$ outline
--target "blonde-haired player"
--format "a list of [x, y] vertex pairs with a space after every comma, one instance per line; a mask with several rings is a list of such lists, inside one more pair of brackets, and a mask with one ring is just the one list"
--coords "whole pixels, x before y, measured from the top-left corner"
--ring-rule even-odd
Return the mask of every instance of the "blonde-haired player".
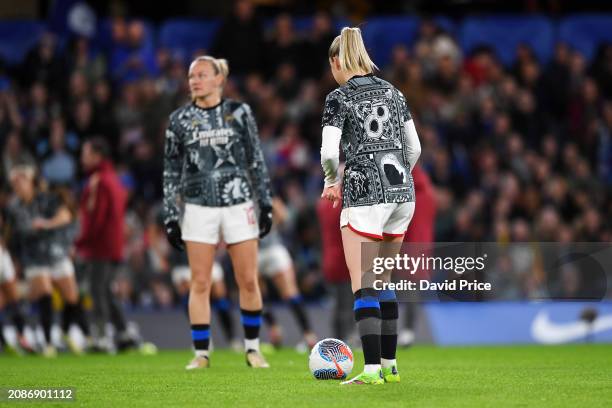
[[[420, 145], [413, 121], [404, 97], [394, 86], [374, 75], [375, 65], [368, 55], [359, 29], [345, 27], [332, 43], [328, 55], [332, 74], [339, 86], [327, 96], [323, 113], [321, 159], [325, 177], [325, 185], [322, 197], [333, 201], [335, 206], [342, 200], [343, 207], [340, 222], [344, 251], [354, 295], [354, 312], [363, 347], [365, 364], [364, 372], [343, 384], [379, 384], [399, 381], [396, 359], [398, 306], [394, 291], [387, 290], [377, 291], [373, 288], [374, 275], [371, 269], [362, 270], [362, 244], [379, 242], [400, 243], [414, 213], [415, 197], [411, 172], [420, 154]], [[340, 144], [345, 154], [346, 162], [343, 177], [338, 174]], [[389, 271], [382, 278], [390, 279]]]
[[258, 238], [268, 233], [272, 223], [270, 181], [260, 145], [256, 123], [250, 107], [245, 103], [223, 98], [223, 88], [227, 80], [228, 70], [227, 61], [207, 56], [196, 58], [189, 67], [189, 84], [192, 102], [171, 113], [166, 136], [164, 163], [164, 222], [170, 243], [180, 250], [186, 246], [191, 274], [189, 312], [195, 356], [186, 369], [209, 367], [210, 319], [210, 294], [212, 282], [212, 269], [217, 245], [221, 240], [226, 243], [238, 286], [247, 364], [252, 367], [269, 367], [259, 349], [259, 334], [261, 323], [262, 299], [257, 276], [257, 258]]

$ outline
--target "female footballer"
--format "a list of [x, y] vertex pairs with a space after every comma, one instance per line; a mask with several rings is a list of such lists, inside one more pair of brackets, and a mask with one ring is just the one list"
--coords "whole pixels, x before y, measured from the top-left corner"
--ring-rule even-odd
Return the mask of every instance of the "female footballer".
[[[325, 184], [322, 196], [337, 205], [342, 198], [343, 209], [341, 213], [340, 224], [344, 250], [354, 296], [354, 313], [362, 342], [365, 362], [364, 372], [343, 384], [381, 384], [385, 382], [399, 382], [396, 360], [398, 306], [394, 290], [375, 291], [373, 287], [373, 271], [362, 267], [361, 244], [371, 242], [401, 242], [414, 212], [415, 196], [411, 172], [420, 154], [420, 142], [404, 96], [392, 85], [372, 74], [377, 68], [368, 55], [359, 28], [344, 27], [329, 48], [329, 60], [332, 74], [339, 86], [327, 96], [322, 119], [322, 136], [321, 161], [325, 177]], [[346, 158], [346, 165], [342, 179], [338, 175], [340, 143]]]
[[209, 367], [210, 319], [210, 295], [215, 248], [221, 239], [227, 244], [239, 290], [239, 298], [247, 364], [252, 367], [269, 367], [259, 349], [259, 334], [261, 322], [262, 302], [257, 273], [258, 238], [268, 234], [272, 224], [270, 181], [260, 146], [257, 127], [250, 107], [243, 103], [221, 97], [228, 73], [228, 66], [225, 60], [206, 56], [197, 58], [191, 63], [188, 74], [192, 102], [171, 113], [166, 134], [163, 181], [164, 185], [164, 222], [170, 243], [179, 249], [186, 246], [191, 275], [189, 313], [195, 357], [185, 368], [192, 369]]
[[71, 351], [80, 355], [84, 350], [70, 338], [68, 331], [72, 323], [78, 325], [86, 338], [89, 348], [91, 341], [89, 327], [79, 300], [78, 286], [70, 253], [72, 245], [72, 231], [74, 216], [65, 196], [47, 191], [37, 179], [35, 166], [28, 164], [20, 164], [11, 169], [10, 180], [15, 196], [8, 206], [9, 218], [14, 246], [18, 249], [17, 256], [24, 270], [24, 274], [29, 286], [29, 297], [32, 302], [37, 302], [45, 341], [42, 353], [44, 357], [55, 357], [57, 352], [51, 341], [51, 331], [53, 316], [51, 293], [54, 286], [58, 289], [65, 303], [62, 318], [62, 329], [64, 341]]

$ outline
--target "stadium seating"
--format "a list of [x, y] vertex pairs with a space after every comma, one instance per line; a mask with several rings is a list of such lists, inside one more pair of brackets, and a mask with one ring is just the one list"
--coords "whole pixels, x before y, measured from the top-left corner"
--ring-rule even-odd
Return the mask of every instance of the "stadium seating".
[[380, 66], [384, 66], [389, 62], [392, 50], [396, 45], [401, 44], [411, 47], [417, 35], [419, 24], [419, 20], [415, 17], [380, 17], [369, 19], [366, 23], [362, 25], [364, 40], [372, 55], [373, 60], [377, 62]]
[[178, 19], [169, 19], [160, 27], [158, 40], [160, 46], [168, 48], [173, 51], [181, 53], [186, 58], [190, 57], [197, 49], [208, 49], [211, 45], [214, 38], [214, 35], [220, 24], [218, 20], [179, 19]]
[[595, 57], [598, 46], [605, 42], [612, 43], [612, 15], [602, 15], [586, 14], [582, 15], [570, 16], [561, 20], [558, 32], [558, 40], [566, 43], [572, 47], [581, 51], [588, 61]]
[[45, 29], [44, 23], [31, 20], [12, 20], [10, 21], [0, 21], [0, 56], [8, 65], [15, 65], [21, 63], [29, 51], [37, 44]]
[[[557, 23], [553, 19], [541, 16], [487, 15], [466, 18], [462, 21], [456, 21], [444, 16], [437, 16], [432, 19], [444, 30], [457, 37], [463, 50], [468, 53], [481, 45], [488, 45], [493, 48], [502, 62], [507, 66], [513, 63], [518, 45], [523, 44], [529, 45], [542, 63], [547, 63], [552, 56], [555, 43], [564, 42], [582, 53], [589, 62], [594, 57], [598, 47], [605, 42], [612, 42], [612, 15], [583, 14], [565, 17]], [[145, 21], [146, 37], [141, 51], [146, 59], [150, 58], [157, 46], [163, 46], [180, 53], [187, 58], [196, 50], [209, 48], [221, 21], [214, 19], [181, 19], [168, 19], [158, 27]], [[381, 66], [385, 66], [389, 61], [393, 47], [398, 44], [412, 46], [418, 33], [420, 18], [413, 16], [385, 16], [371, 18], [362, 23], [357, 23], [363, 30], [365, 40], [373, 55], [374, 60]], [[37, 42], [46, 28], [43, 22], [30, 20], [0, 21], [0, 56], [10, 65], [17, 65]], [[101, 49], [111, 49], [110, 19], [100, 21], [94, 45]], [[297, 17], [292, 20], [297, 34], [305, 34], [312, 26], [313, 17]], [[343, 19], [334, 21], [334, 26], [337, 30], [352, 23]], [[273, 28], [274, 20], [264, 20], [264, 30]]]
[[516, 49], [521, 44], [528, 44], [542, 63], [547, 63], [550, 59], [555, 44], [554, 27], [550, 19], [544, 17], [506, 16], [495, 15], [491, 16], [470, 17], [464, 20], [459, 36], [460, 44], [464, 51], [468, 53], [480, 45], [489, 45], [494, 49], [503, 64], [507, 66], [512, 64], [516, 55]]

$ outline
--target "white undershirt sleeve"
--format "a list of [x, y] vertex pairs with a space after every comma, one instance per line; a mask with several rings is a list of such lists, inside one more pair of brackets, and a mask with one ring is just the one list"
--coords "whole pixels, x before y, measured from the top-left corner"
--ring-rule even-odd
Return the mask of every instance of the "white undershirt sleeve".
[[406, 122], [404, 127], [407, 137], [407, 145], [403, 147], [407, 153], [407, 157], [410, 167], [411, 173], [421, 153], [421, 147], [417, 132], [414, 123], [415, 122], [411, 119]]
[[341, 129], [334, 126], [324, 126], [322, 130], [321, 162], [325, 178], [325, 187], [333, 186], [341, 181], [338, 175], [339, 159], [339, 146], [342, 133]]

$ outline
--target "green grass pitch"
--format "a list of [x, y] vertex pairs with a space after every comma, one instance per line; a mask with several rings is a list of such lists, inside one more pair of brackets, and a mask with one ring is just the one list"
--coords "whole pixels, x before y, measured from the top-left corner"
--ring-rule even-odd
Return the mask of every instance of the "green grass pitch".
[[[567, 345], [569, 346], [459, 347], [442, 348], [429, 346], [420, 346], [398, 352], [398, 360], [402, 383], [377, 386], [340, 387], [338, 381], [318, 381], [312, 378], [307, 367], [307, 356], [288, 350], [278, 351], [267, 355], [273, 368], [256, 370], [247, 368], [242, 354], [218, 350], [212, 353], [211, 369], [189, 373], [183, 369], [192, 354], [188, 351], [164, 351], [155, 356], [127, 355], [108, 356], [94, 355], [79, 357], [64, 354], [53, 360], [30, 356], [19, 358], [0, 355], [0, 387], [75, 387], [76, 403], [39, 402], [35, 406], [168, 407], [190, 406], [197, 407], [253, 406], [286, 407], [384, 407], [501, 407], [593, 407], [612, 406], [612, 347], [608, 345]], [[362, 368], [361, 354], [357, 352], [357, 359], [353, 375]], [[33, 403], [0, 402], [0, 405], [25, 406]]]

